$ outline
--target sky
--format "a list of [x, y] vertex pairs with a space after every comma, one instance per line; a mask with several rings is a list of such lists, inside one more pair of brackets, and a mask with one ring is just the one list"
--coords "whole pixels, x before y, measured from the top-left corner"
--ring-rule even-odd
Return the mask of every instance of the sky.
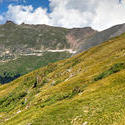
[[115, 25], [125, 23], [125, 0], [0, 0], [0, 24], [4, 24], [7, 20], [11, 20], [17, 24], [23, 24], [21, 23], [30, 24], [35, 24], [33, 25], [40, 24], [44, 24], [54, 26], [69, 28], [79, 27], [88, 27], [88, 26], [92, 27], [92, 28], [100, 31], [108, 28]]

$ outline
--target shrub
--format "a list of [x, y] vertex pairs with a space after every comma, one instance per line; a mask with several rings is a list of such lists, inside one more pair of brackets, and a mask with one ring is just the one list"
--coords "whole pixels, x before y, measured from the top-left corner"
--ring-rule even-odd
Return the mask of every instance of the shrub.
[[124, 69], [125, 69], [125, 63], [117, 63], [119, 64], [114, 64], [111, 68], [105, 71], [94, 78], [94, 81], [97, 81], [102, 79], [110, 75], [118, 72]]

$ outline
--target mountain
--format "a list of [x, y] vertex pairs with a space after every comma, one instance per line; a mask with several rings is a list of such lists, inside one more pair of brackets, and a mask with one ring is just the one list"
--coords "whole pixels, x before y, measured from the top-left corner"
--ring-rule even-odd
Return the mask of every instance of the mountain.
[[28, 24], [17, 25], [10, 21], [7, 21], [6, 24], [0, 26], [0, 43], [1, 59], [6, 57], [5, 55], [9, 56], [13, 58], [19, 55], [33, 54], [43, 52], [49, 50], [59, 50], [70, 49], [75, 50], [74, 44], [76, 44], [78, 43], [74, 43], [73, 38], [72, 38], [74, 35], [74, 39], [77, 40], [82, 37], [82, 38], [86, 38], [94, 34], [96, 31], [88, 27], [81, 29], [73, 29], [71, 30], [63, 28], [47, 26], [48, 25], [26, 25]]
[[17, 25], [10, 21], [7, 21], [6, 24], [0, 25], [0, 52], [1, 60], [6, 60], [10, 58], [13, 59], [21, 55], [36, 55], [40, 53], [42, 53], [46, 51], [50, 51], [54, 50], [59, 51], [59, 50], [66, 51], [73, 53], [77, 51], [84, 51], [92, 47], [110, 39], [111, 38], [118, 36], [125, 32], [125, 24], [123, 24], [117, 25], [103, 31], [99, 32], [91, 28], [92, 27], [78, 28], [69, 29], [58, 27], [54, 27], [46, 25], [31, 25], [25, 24]]
[[65, 59], [71, 56], [76, 51], [77, 43], [80, 44], [75, 40], [77, 40], [82, 37], [82, 38], [86, 38], [94, 34], [96, 31], [88, 27], [80, 29], [71, 29], [73, 30], [63, 28], [55, 27], [44, 25], [29, 25], [25, 24], [17, 25], [10, 21], [7, 21], [5, 25], [0, 25], [0, 77], [0, 83], [6, 83], [11, 81], [18, 77], [23, 75], [34, 70], [44, 66], [50, 63], [55, 62], [59, 60]]
[[96, 32], [95, 34], [90, 37], [91, 38], [81, 40], [81, 44], [79, 48], [78, 47], [78, 52], [76, 53], [79, 53], [83, 51], [87, 50], [87, 49], [99, 44], [112, 38], [120, 35], [124, 33], [125, 33], [125, 24], [119, 24], [121, 25], [117, 25], [105, 30], [100, 32]]
[[125, 116], [125, 59], [125, 33], [115, 38], [112, 38], [109, 40], [86, 51], [65, 60], [50, 64], [44, 67], [34, 71], [19, 78], [10, 83], [0, 86], [0, 121], [1, 125], [121, 125], [125, 124], [124, 116]]
[[110, 28], [106, 30], [99, 32], [91, 28], [92, 27], [78, 28], [69, 29], [58, 27], [54, 27], [46, 25], [32, 25], [24, 24], [18, 25], [10, 21], [7, 21], [6, 24], [0, 25], [0, 78], [0, 83], [6, 83], [11, 81], [18, 77], [19, 77], [34, 70], [44, 66], [50, 63], [51, 63], [71, 57], [71, 56], [81, 52], [87, 50], [92, 47], [110, 39], [121, 34], [125, 32], [125, 24], [118, 25]]

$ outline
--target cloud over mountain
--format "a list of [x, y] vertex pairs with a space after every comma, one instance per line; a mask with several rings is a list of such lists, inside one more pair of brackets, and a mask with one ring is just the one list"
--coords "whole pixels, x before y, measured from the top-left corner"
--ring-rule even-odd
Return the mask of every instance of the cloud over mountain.
[[0, 16], [0, 21], [11, 20], [17, 23], [18, 24], [24, 23], [33, 24], [46, 24], [56, 26], [67, 27], [65, 28], [80, 27], [91, 26], [96, 29], [101, 30], [105, 29], [113, 25], [125, 22], [125, 13], [124, 15], [125, 9], [125, 4], [124, 0], [120, 5], [118, 0], [99, 0], [76, 0], [62, 0], [64, 1], [58, 0], [50, 0], [50, 6], [49, 4], [50, 10], [51, 10], [49, 14], [47, 11], [48, 10], [41, 7], [35, 9], [30, 5], [31, 6], [15, 5], [9, 5], [8, 7], [8, 11], [4, 13]]

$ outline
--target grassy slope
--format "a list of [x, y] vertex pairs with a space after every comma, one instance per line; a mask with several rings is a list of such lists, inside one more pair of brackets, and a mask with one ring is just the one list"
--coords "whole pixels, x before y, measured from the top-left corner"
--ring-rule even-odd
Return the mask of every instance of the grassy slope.
[[40, 69], [30, 73], [8, 84], [0, 86], [0, 119], [1, 125], [27, 125], [32, 123], [32, 125], [89, 125], [124, 125], [125, 123], [124, 119], [125, 111], [125, 54], [125, 33], [119, 37], [113, 39], [98, 46], [94, 47], [89, 50], [85, 52], [75, 56], [69, 59], [52, 64]]

